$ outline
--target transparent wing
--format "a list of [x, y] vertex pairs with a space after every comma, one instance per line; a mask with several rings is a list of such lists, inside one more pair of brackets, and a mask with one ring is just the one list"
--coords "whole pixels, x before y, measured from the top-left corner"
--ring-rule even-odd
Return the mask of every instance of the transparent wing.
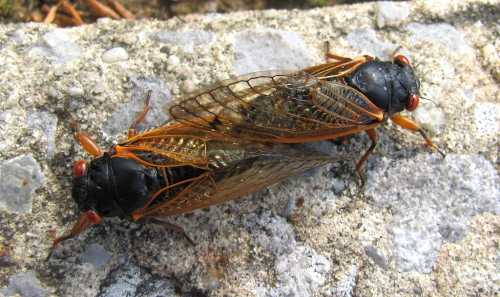
[[188, 212], [238, 198], [260, 190], [270, 185], [281, 181], [286, 178], [303, 172], [312, 168], [324, 165], [345, 158], [341, 156], [333, 157], [310, 151], [300, 151], [288, 148], [280, 148], [271, 154], [244, 159], [223, 168], [209, 172], [189, 185], [184, 190], [174, 197], [143, 211], [142, 216], [164, 216]]
[[301, 142], [305, 138], [322, 135], [331, 135], [334, 139], [336, 134], [344, 132], [359, 126], [368, 125], [383, 118], [383, 112], [372, 103], [363, 94], [339, 81], [332, 82], [319, 79], [312, 75], [302, 71], [290, 74], [266, 74], [260, 73], [239, 78], [219, 84], [200, 93], [174, 103], [169, 109], [172, 118], [187, 125], [236, 137], [256, 140], [280, 142]]

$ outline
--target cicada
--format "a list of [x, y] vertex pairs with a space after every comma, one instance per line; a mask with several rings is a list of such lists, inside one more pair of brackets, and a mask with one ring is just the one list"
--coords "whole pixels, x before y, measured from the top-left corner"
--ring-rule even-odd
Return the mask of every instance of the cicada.
[[427, 145], [445, 155], [431, 140], [419, 124], [399, 113], [404, 110], [413, 111], [418, 107], [420, 98], [420, 83], [408, 58], [402, 55], [393, 55], [392, 61], [383, 61], [368, 55], [351, 58], [330, 54], [326, 56], [331, 62], [292, 72], [268, 72], [251, 74], [226, 81], [210, 87], [197, 94], [178, 101], [169, 107], [170, 115], [177, 121], [196, 128], [236, 138], [268, 143], [301, 143], [315, 141], [336, 139], [365, 131], [371, 140], [371, 145], [357, 163], [356, 169], [361, 177], [361, 167], [376, 146], [378, 139], [376, 128], [389, 119], [401, 127], [421, 134]]
[[54, 240], [54, 247], [62, 241], [77, 235], [90, 226], [101, 222], [103, 217], [121, 217], [136, 221], [184, 213], [241, 197], [278, 182], [292, 175], [338, 160], [339, 156], [334, 157], [317, 152], [313, 152], [284, 145], [273, 145], [250, 141], [244, 138], [239, 139], [208, 131], [197, 129], [180, 123], [168, 124], [137, 134], [135, 127], [143, 119], [149, 108], [147, 103], [146, 108], [130, 128], [127, 139], [105, 152], [99, 147], [91, 137], [76, 126], [75, 138], [94, 159], [89, 163], [81, 160], [74, 163], [72, 196], [78, 205], [81, 212], [80, 218], [70, 232]]

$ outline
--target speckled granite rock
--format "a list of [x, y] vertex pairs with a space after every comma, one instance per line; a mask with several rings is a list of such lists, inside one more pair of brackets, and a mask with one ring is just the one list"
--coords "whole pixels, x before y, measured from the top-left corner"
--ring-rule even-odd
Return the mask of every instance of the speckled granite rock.
[[[22, 210], [4, 206], [0, 211], [0, 294], [26, 294], [32, 296], [413, 296], [493, 296], [498, 290], [498, 256], [500, 217], [498, 165], [499, 113], [500, 106], [498, 42], [491, 37], [499, 35], [500, 1], [417, 1], [401, 4], [371, 3], [303, 11], [271, 11], [185, 16], [183, 20], [122, 22], [100, 20], [97, 24], [71, 29], [59, 29], [41, 24], [0, 25], [0, 163], [1, 177], [21, 172], [34, 186], [26, 190], [23, 183], [2, 177], [0, 202], [3, 206], [22, 198]], [[421, 138], [388, 124], [379, 128], [381, 141], [367, 167], [367, 185], [360, 189], [352, 175], [354, 160], [322, 167], [240, 200], [168, 220], [183, 227], [196, 244], [191, 246], [183, 237], [155, 225], [141, 225], [117, 219], [109, 220], [59, 247], [49, 261], [45, 261], [53, 236], [69, 228], [76, 218], [76, 207], [70, 196], [72, 160], [88, 157], [74, 144], [69, 126], [70, 112], [105, 148], [120, 140], [135, 112], [140, 110], [148, 89], [153, 91], [154, 105], [145, 125], [155, 125], [169, 119], [162, 106], [173, 98], [244, 72], [280, 68], [291, 69], [323, 62], [323, 44], [328, 39], [333, 50], [341, 55], [376, 54], [386, 59], [398, 46], [415, 63], [425, 98], [414, 118], [421, 121], [448, 155], [445, 161], [423, 147]], [[329, 142], [314, 144], [318, 150], [348, 150], [355, 161], [369, 144], [366, 136], [358, 135], [340, 148]], [[8, 165], [18, 158], [27, 158], [29, 164], [12, 171]]]

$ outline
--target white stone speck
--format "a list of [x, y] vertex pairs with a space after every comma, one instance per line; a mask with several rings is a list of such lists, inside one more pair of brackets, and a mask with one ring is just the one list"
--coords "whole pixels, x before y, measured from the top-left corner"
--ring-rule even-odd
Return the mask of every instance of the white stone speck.
[[102, 58], [103, 61], [107, 63], [113, 63], [126, 60], [128, 59], [128, 54], [126, 50], [121, 47], [118, 47], [110, 49], [103, 53]]
[[169, 67], [170, 66], [176, 66], [180, 63], [180, 59], [177, 56], [173, 55], [169, 57], [167, 62], [168, 62]]
[[377, 26], [380, 28], [387, 26], [396, 26], [400, 24], [409, 16], [410, 12], [410, 8], [408, 3], [404, 2], [399, 3], [386, 1], [380, 1], [377, 6], [377, 11], [376, 18]]
[[70, 96], [79, 97], [84, 95], [84, 91], [81, 87], [77, 86], [73, 86], [73, 87], [68, 88], [68, 93]]

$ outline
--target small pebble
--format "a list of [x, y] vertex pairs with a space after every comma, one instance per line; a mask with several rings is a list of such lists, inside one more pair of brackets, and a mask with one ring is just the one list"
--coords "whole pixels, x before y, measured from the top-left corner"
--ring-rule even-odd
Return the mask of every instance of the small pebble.
[[32, 207], [32, 196], [34, 191], [42, 185], [45, 179], [38, 163], [31, 155], [22, 155], [17, 157], [10, 159], [0, 163], [0, 193], [3, 193], [0, 197], [0, 208], [11, 212], [22, 213], [31, 213]]
[[107, 63], [113, 63], [126, 60], [128, 59], [128, 54], [126, 50], [124, 48], [120, 47], [116, 47], [109, 50], [103, 53], [102, 58], [103, 61]]
[[82, 262], [91, 264], [95, 267], [94, 268], [98, 269], [102, 267], [108, 263], [111, 258], [111, 256], [105, 248], [98, 244], [90, 244], [85, 251], [81, 254], [80, 258], [81, 258]]
[[169, 57], [167, 62], [168, 62], [169, 67], [170, 66], [175, 66], [179, 64], [180, 62], [180, 60], [177, 56], [173, 55]]
[[386, 26], [396, 26], [400, 24], [409, 16], [410, 12], [410, 8], [407, 2], [403, 2], [399, 3], [386, 1], [378, 2], [376, 17], [377, 27], [382, 28]]
[[95, 94], [100, 94], [104, 92], [105, 90], [105, 85], [101, 82], [97, 82], [94, 87], [92, 91], [94, 95]]
[[68, 88], [68, 94], [71, 96], [75, 97], [79, 97], [84, 95], [84, 91], [81, 87], [77, 86], [73, 86], [73, 87]]

